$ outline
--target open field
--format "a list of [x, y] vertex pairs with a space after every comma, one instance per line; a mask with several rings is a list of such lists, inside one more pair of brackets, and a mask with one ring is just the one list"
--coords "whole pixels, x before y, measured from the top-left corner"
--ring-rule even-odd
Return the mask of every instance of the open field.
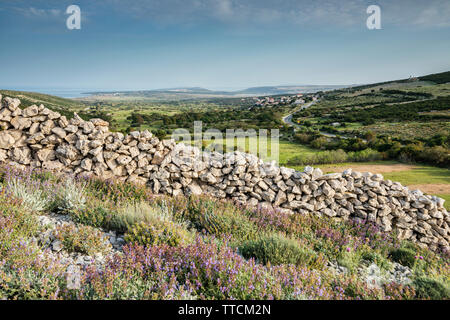
[[[249, 152], [254, 154], [250, 149], [250, 144], [252, 148], [256, 147], [258, 154], [259, 152], [259, 142], [257, 138], [253, 138], [246, 137], [248, 138], [220, 139], [222, 140], [204, 140], [204, 147], [213, 144], [223, 144], [223, 151], [230, 151], [237, 150], [245, 152]], [[278, 145], [279, 151], [279, 164], [284, 165], [292, 158], [300, 154], [312, 154], [318, 151], [309, 147], [301, 145], [291, 142], [283, 140], [280, 140]], [[272, 159], [271, 154], [272, 148], [271, 141], [270, 137], [267, 141], [267, 145], [268, 157], [266, 158], [261, 155], [264, 160], [268, 161]]]
[[418, 81], [416, 82], [408, 82], [400, 83], [396, 82], [388, 84], [384, 84], [371, 87], [355, 92], [351, 93], [345, 93], [341, 96], [349, 97], [353, 97], [357, 96], [361, 94], [367, 94], [372, 92], [372, 90], [378, 91], [383, 90], [400, 90], [410, 92], [428, 93], [434, 96], [444, 96], [450, 94], [450, 83], [439, 84], [435, 85], [434, 83], [427, 81]]

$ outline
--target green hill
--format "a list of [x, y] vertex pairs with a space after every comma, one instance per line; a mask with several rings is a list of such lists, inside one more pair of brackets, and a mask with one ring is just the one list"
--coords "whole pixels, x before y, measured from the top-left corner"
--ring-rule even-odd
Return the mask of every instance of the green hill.
[[20, 108], [25, 108], [32, 105], [38, 105], [42, 104], [46, 107], [67, 117], [72, 117], [74, 112], [76, 112], [85, 120], [98, 117], [109, 121], [112, 119], [106, 114], [97, 110], [90, 110], [89, 105], [85, 102], [73, 99], [69, 99], [41, 93], [21, 91], [5, 90], [0, 90], [0, 94], [5, 97], [17, 98], [21, 100]]
[[419, 77], [420, 80], [425, 81], [429, 81], [433, 82], [437, 84], [442, 84], [450, 82], [450, 71], [448, 71], [446, 72], [438, 73], [425, 76], [421, 77]]
[[69, 110], [76, 110], [84, 108], [86, 105], [80, 101], [44, 94], [33, 92], [20, 91], [4, 90], [0, 90], [0, 94], [14, 98], [17, 98], [21, 100], [21, 105], [25, 107], [35, 104], [37, 105], [42, 104], [48, 107], [54, 107], [61, 108]]

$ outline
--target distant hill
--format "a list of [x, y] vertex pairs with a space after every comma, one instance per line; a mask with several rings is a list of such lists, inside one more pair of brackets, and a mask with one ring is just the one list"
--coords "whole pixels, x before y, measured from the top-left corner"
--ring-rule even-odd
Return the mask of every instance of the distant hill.
[[4, 97], [17, 98], [21, 100], [20, 108], [25, 108], [32, 105], [38, 105], [42, 104], [48, 108], [70, 118], [73, 117], [74, 112], [77, 112], [79, 116], [86, 120], [92, 118], [102, 118], [108, 121], [112, 120], [105, 112], [99, 111], [89, 111], [89, 106], [86, 102], [79, 100], [58, 97], [51, 95], [33, 92], [8, 90], [0, 90], [0, 94]]
[[421, 81], [425, 81], [432, 82], [436, 84], [440, 84], [449, 83], [450, 81], [450, 71], [446, 71], [448, 72], [445, 72], [410, 78], [396, 80], [392, 80], [383, 82], [368, 84], [354, 86], [350, 86], [352, 87], [352, 89], [360, 90], [373, 87], [384, 85], [394, 84], [407, 83]]
[[94, 98], [98, 96], [103, 97], [141, 97], [164, 100], [165, 99], [172, 100], [211, 98], [244, 97], [270, 95], [296, 94], [299, 93], [311, 93], [319, 91], [327, 91], [346, 87], [348, 86], [328, 85], [290, 85], [286, 86], [271, 86], [253, 87], [242, 90], [234, 91], [219, 91], [198, 87], [186, 87], [150, 90], [130, 91], [110, 91], [86, 92]]
[[199, 99], [228, 98], [240, 98], [256, 96], [272, 96], [302, 93], [312, 93], [320, 91], [340, 91], [341, 89], [362, 90], [379, 86], [387, 86], [401, 84], [410, 84], [414, 82], [419, 85], [423, 82], [438, 84], [450, 83], [450, 71], [405, 79], [393, 80], [371, 84], [353, 85], [289, 85], [269, 86], [251, 87], [246, 89], [234, 91], [216, 90], [212, 90], [200, 87], [188, 87], [168, 88], [152, 90], [124, 91], [100, 91], [86, 92], [89, 96], [73, 99], [63, 98], [46, 94], [22, 91], [4, 90], [0, 90], [0, 95], [18, 98], [22, 101], [22, 106], [28, 106], [34, 104], [43, 104], [55, 110], [62, 111], [82, 111], [86, 106], [100, 101], [117, 99], [120, 100], [136, 100], [136, 97], [149, 102], [164, 101], [190, 100]]
[[63, 98], [51, 95], [33, 92], [22, 91], [6, 90], [0, 90], [0, 94], [4, 97], [8, 96], [12, 98], [17, 98], [21, 100], [21, 107], [27, 107], [33, 105], [38, 105], [42, 104], [51, 109], [59, 112], [64, 115], [68, 116], [72, 116], [74, 112], [79, 112], [88, 106], [81, 101], [71, 99]]
[[405, 79], [391, 80], [377, 83], [357, 85], [286, 85], [270, 86], [250, 87], [246, 89], [234, 91], [221, 91], [211, 90], [200, 87], [186, 87], [133, 91], [110, 91], [88, 92], [91, 96], [106, 96], [129, 97], [143, 97], [158, 100], [181, 100], [190, 99], [213, 98], [242, 97], [291, 94], [304, 93], [312, 93], [320, 91], [328, 91], [337, 90], [350, 87], [356, 90], [361, 90], [372, 87], [383, 85], [406, 83], [417, 81], [432, 82], [436, 84], [441, 84], [450, 82], [450, 71]]
[[311, 93], [319, 91], [325, 91], [343, 88], [349, 86], [337, 85], [298, 85], [296, 86], [272, 86], [254, 87], [239, 91], [233, 92], [233, 94], [258, 95], [256, 96], [267, 95], [295, 94], [300, 93]]

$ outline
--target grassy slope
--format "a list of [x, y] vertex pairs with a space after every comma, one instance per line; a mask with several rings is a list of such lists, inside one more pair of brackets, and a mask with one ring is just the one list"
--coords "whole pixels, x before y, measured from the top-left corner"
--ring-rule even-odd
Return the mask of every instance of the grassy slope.
[[[80, 183], [69, 183], [67, 178], [33, 172], [11, 172], [0, 167], [0, 184], [11, 193], [0, 192], [0, 222], [7, 227], [0, 228], [0, 299], [174, 299], [192, 298], [211, 299], [406, 299], [423, 298], [448, 299], [449, 272], [447, 256], [435, 253], [406, 242], [400, 243], [393, 237], [368, 224], [360, 224], [302, 215], [274, 214], [269, 211], [238, 207], [229, 201], [221, 201], [203, 197], [155, 197], [143, 186], [87, 179]], [[101, 237], [93, 227], [108, 231], [125, 232], [124, 241], [131, 245], [120, 255], [115, 255], [112, 261], [98, 268], [81, 268], [80, 289], [66, 290], [65, 271], [67, 267], [60, 259], [44, 259], [45, 240], [41, 246], [29, 239], [43, 233], [44, 228], [36, 222], [35, 201], [37, 196], [47, 205], [39, 208], [39, 215], [47, 215], [55, 208], [66, 208], [63, 214], [77, 224], [77, 228], [59, 235], [65, 252], [82, 253], [89, 249], [91, 255], [105, 250]], [[363, 272], [369, 263], [375, 263], [384, 272], [392, 269], [394, 260], [412, 268], [412, 285], [400, 286], [387, 283], [378, 289], [368, 289]], [[73, 201], [71, 206], [66, 206], [66, 192], [86, 198], [87, 203]], [[328, 268], [329, 262], [334, 262], [346, 268], [347, 272], [337, 274]], [[396, 254], [398, 245], [403, 247], [403, 255]], [[10, 179], [21, 182], [10, 184]], [[427, 287], [417, 280], [426, 281]], [[18, 184], [22, 192], [16, 192]]]
[[38, 104], [43, 104], [47, 107], [52, 108], [52, 107], [63, 108], [67, 110], [72, 110], [74, 111], [82, 109], [87, 106], [83, 103], [75, 100], [62, 98], [50, 95], [32, 92], [17, 91], [7, 90], [0, 90], [0, 94], [4, 97], [9, 96], [7, 97], [17, 98], [21, 100], [21, 106], [27, 107], [33, 104], [40, 105]]

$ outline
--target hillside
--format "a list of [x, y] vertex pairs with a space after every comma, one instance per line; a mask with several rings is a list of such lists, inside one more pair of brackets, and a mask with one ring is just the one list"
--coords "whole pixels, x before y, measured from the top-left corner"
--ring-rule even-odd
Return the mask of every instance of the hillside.
[[135, 91], [116, 91], [88, 92], [91, 96], [79, 99], [92, 101], [106, 99], [119, 100], [142, 99], [146, 99], [153, 102], [160, 101], [172, 101], [199, 99], [211, 99], [218, 98], [229, 99], [255, 96], [309, 93], [320, 91], [326, 91], [344, 87], [337, 85], [289, 85], [287, 86], [271, 86], [253, 87], [241, 90], [233, 91], [221, 91], [211, 90], [199, 87], [174, 88], [168, 89], [147, 90]]
[[449, 299], [448, 256], [436, 253], [407, 241], [400, 241], [371, 224], [363, 224], [353, 221], [338, 222], [324, 217], [285, 214], [281, 212], [240, 206], [206, 197], [155, 197], [149, 189], [124, 182], [91, 179], [75, 181], [67, 177], [36, 171], [21, 172], [1, 168], [0, 217], [0, 259], [0, 298], [7, 299], [293, 299], [309, 300], [332, 299]]
[[423, 194], [420, 190], [410, 190], [377, 174], [346, 170], [341, 173], [323, 174], [320, 169], [308, 167], [301, 171], [277, 166], [241, 152], [223, 154], [199, 154], [199, 150], [170, 140], [160, 141], [147, 131], [124, 134], [108, 132], [108, 123], [100, 119], [85, 121], [77, 116], [69, 119], [44, 107], [31, 106], [19, 109], [20, 100], [3, 98], [1, 114], [5, 127], [0, 133], [0, 158], [4, 164], [0, 168], [0, 298], [15, 299], [348, 299], [449, 299], [449, 215], [440, 198]]
[[6, 90], [0, 90], [1, 95], [20, 99], [23, 107], [27, 107], [34, 104], [38, 105], [43, 104], [50, 108], [67, 110], [68, 111], [78, 111], [83, 109], [86, 105], [78, 100], [68, 99], [50, 95], [33, 92], [18, 91]]
[[433, 82], [437, 84], [441, 84], [448, 83], [450, 82], [450, 71], [445, 72], [439, 73], [419, 77], [420, 80], [425, 81], [429, 81]]
[[[322, 93], [319, 101], [309, 108], [295, 111], [291, 120], [297, 125], [291, 139], [328, 152], [327, 161], [346, 162], [353, 152], [372, 154], [372, 160], [384, 159], [412, 163], [423, 163], [450, 169], [450, 82], [446, 82], [449, 72], [403, 80], [380, 83], [343, 89]], [[296, 164], [309, 163], [325, 163], [318, 159], [304, 159], [300, 155]]]

